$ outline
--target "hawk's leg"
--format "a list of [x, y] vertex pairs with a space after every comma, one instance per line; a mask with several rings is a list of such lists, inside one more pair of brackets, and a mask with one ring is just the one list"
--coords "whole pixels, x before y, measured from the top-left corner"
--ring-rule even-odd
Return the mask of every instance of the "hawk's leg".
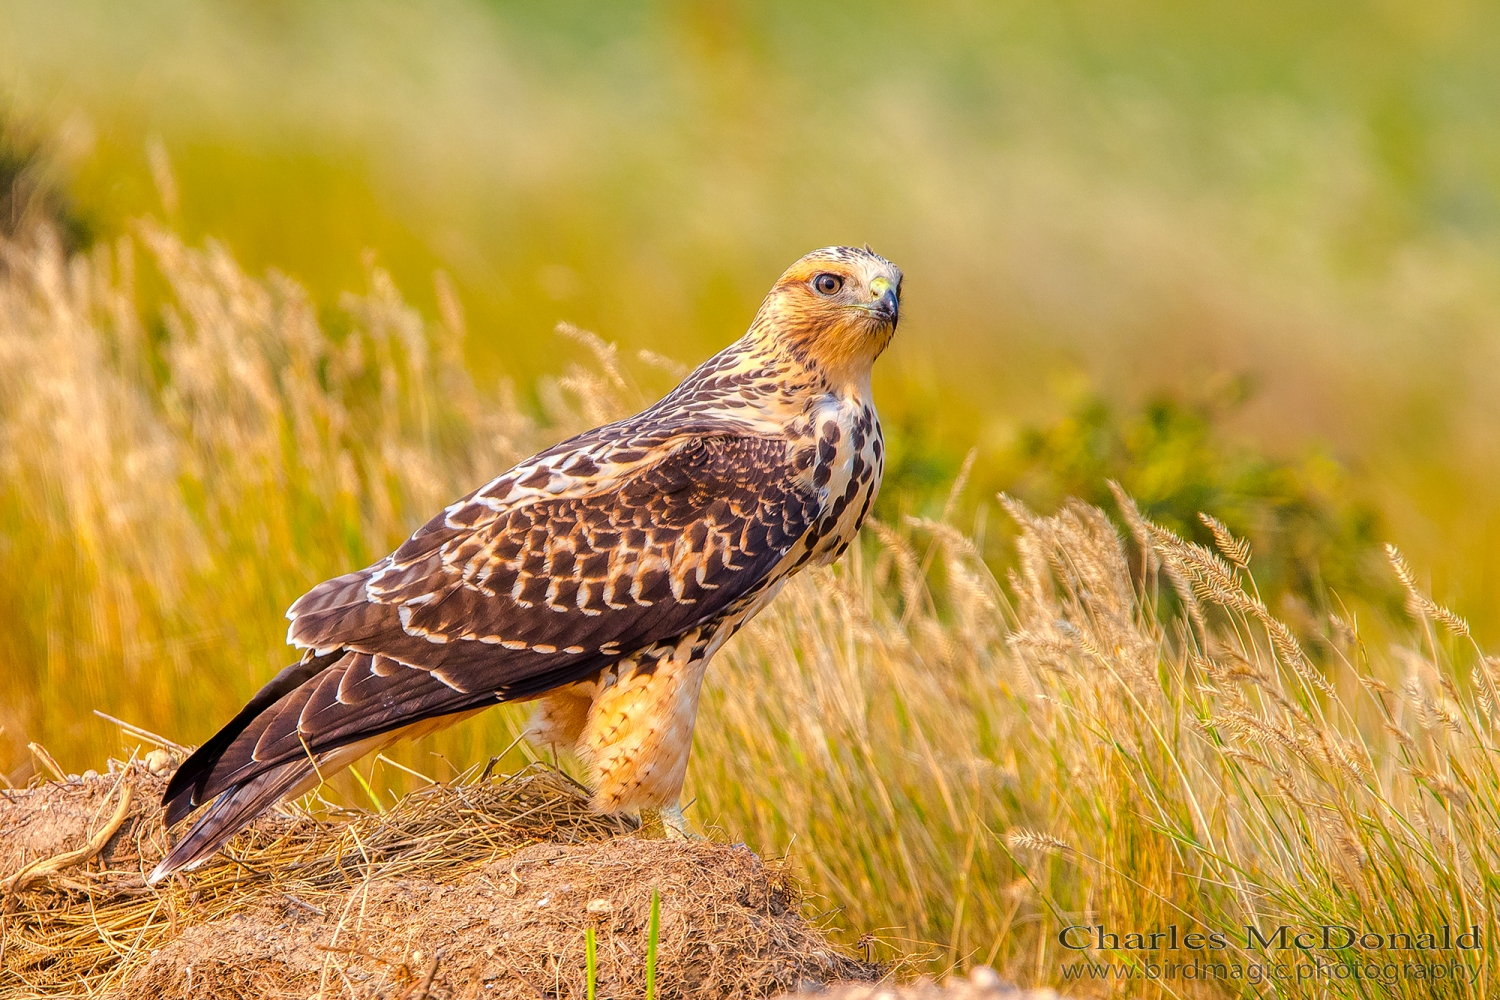
[[572, 750], [580, 744], [588, 719], [588, 715], [598, 682], [591, 680], [563, 686], [548, 692], [538, 699], [524, 735], [535, 744], [558, 750]]
[[660, 808], [642, 808], [640, 812], [641, 824], [641, 832], [649, 838], [675, 840], [702, 839], [689, 829], [680, 804], [674, 804]]
[[686, 834], [679, 803], [692, 743], [702, 677], [707, 661], [697, 629], [668, 646], [660, 646], [624, 660], [600, 678], [579, 747], [592, 766], [597, 780], [592, 804], [602, 812], [639, 812], [648, 834], [654, 826], [662, 837]]

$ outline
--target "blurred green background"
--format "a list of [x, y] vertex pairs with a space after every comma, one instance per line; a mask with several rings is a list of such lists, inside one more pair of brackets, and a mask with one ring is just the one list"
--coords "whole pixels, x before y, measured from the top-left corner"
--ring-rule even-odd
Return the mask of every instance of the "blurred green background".
[[372, 257], [428, 317], [437, 314], [433, 272], [449, 275], [468, 317], [467, 363], [482, 388], [508, 377], [524, 388], [577, 353], [550, 331], [563, 319], [623, 345], [694, 363], [738, 335], [779, 270], [816, 245], [869, 242], [909, 277], [902, 332], [877, 370], [876, 394], [893, 446], [883, 517], [937, 504], [974, 448], [973, 517], [993, 519], [993, 490], [1005, 487], [1044, 507], [1070, 492], [1102, 500], [1104, 476], [1119, 477], [1149, 511], [1181, 528], [1209, 508], [1255, 539], [1270, 583], [1313, 602], [1353, 590], [1385, 599], [1369, 568], [1376, 541], [1395, 540], [1484, 639], [1496, 638], [1500, 517], [1500, 8], [1479, 2], [1260, 3], [1048, 2], [528, 4], [472, 3], [11, 4], [0, 9], [0, 91], [10, 162], [42, 189], [75, 245], [113, 238], [153, 215], [195, 242], [219, 239], [252, 274], [275, 268], [305, 285], [331, 318], [343, 290], [362, 287]]

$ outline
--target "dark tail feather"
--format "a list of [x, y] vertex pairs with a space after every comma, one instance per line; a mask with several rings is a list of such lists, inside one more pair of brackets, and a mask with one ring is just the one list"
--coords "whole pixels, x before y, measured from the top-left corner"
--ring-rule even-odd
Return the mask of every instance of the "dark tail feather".
[[343, 649], [321, 656], [311, 656], [287, 667], [261, 689], [228, 724], [194, 752], [174, 773], [163, 796], [166, 825], [170, 827], [185, 817], [200, 804], [201, 793], [219, 760], [236, 738], [249, 727], [251, 723], [284, 695], [294, 690], [340, 657]]
[[284, 797], [295, 792], [299, 784], [309, 786], [318, 781], [317, 770], [308, 758], [282, 764], [222, 793], [147, 877], [147, 885], [154, 885], [176, 871], [195, 869], [258, 815]]

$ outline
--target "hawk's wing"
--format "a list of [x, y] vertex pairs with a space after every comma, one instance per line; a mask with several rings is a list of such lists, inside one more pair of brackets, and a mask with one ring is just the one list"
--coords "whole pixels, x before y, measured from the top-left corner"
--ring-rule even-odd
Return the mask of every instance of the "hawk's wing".
[[215, 795], [241, 787], [276, 768], [436, 717], [535, 694], [588, 675], [627, 654], [704, 624], [764, 582], [820, 514], [817, 499], [788, 463], [786, 442], [771, 437], [682, 438], [664, 448], [659, 462], [637, 452], [636, 465], [599, 492], [587, 492], [588, 475], [599, 463], [549, 452], [552, 466], [574, 477], [561, 495], [550, 494], [547, 471], [503, 478], [450, 507], [379, 564], [319, 585], [292, 606], [290, 640], [311, 650], [303, 662], [285, 670], [175, 773], [165, 797], [169, 825]]

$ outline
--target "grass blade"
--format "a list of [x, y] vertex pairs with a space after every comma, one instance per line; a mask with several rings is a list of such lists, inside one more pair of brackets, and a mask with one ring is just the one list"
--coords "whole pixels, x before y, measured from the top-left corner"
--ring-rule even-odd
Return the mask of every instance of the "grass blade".
[[656, 961], [659, 942], [660, 908], [660, 891], [654, 888], [652, 892], [648, 934], [648, 944], [646, 962], [646, 981], [645, 994], [646, 1000], [655, 1000]]
[[585, 932], [586, 962], [586, 994], [587, 1000], [595, 1000], [597, 976], [597, 950], [596, 933], [593, 928], [587, 928]]

